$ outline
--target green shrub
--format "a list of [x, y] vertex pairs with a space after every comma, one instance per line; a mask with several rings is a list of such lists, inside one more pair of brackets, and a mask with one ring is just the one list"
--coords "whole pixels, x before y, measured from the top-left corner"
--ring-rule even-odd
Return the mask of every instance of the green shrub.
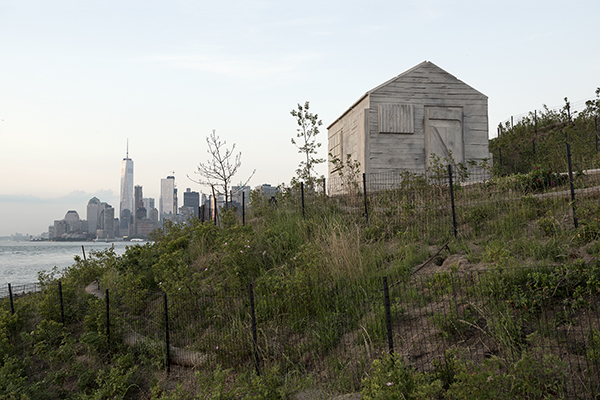
[[361, 393], [363, 400], [392, 400], [403, 399], [408, 400], [431, 399], [436, 399], [441, 394], [443, 385], [442, 381], [430, 374], [418, 372], [413, 370], [404, 364], [402, 358], [396, 355], [386, 355], [381, 359], [373, 360], [371, 373], [362, 382], [363, 386]]
[[513, 364], [508, 364], [497, 358], [487, 359], [480, 365], [462, 361], [456, 363], [457, 370], [453, 382], [446, 393], [446, 398], [456, 400], [487, 399], [499, 400], [528, 399], [558, 399], [563, 397], [566, 374], [566, 365], [553, 356], [546, 356], [541, 359], [536, 359], [530, 354], [524, 354], [521, 359]]

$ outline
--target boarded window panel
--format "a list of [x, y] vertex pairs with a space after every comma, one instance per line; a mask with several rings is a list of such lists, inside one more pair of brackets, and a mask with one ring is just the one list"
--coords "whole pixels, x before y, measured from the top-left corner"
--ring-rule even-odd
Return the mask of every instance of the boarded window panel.
[[414, 134], [414, 106], [409, 104], [387, 103], [378, 104], [379, 128], [379, 133], [386, 133]]
[[340, 158], [341, 156], [341, 150], [342, 144], [341, 146], [342, 136], [342, 130], [337, 131], [333, 136], [332, 135], [329, 141], [329, 153], [332, 154], [333, 158]]

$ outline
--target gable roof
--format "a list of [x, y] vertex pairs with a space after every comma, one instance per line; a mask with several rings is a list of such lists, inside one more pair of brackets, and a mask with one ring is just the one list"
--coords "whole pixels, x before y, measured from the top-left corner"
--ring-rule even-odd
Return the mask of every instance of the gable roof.
[[370, 95], [375, 92], [381, 88], [386, 86], [393, 82], [406, 76], [417, 70], [427, 67], [430, 68], [432, 67], [442, 73], [447, 75], [481, 95], [487, 98], [484, 94], [478, 91], [469, 85], [460, 80], [453, 75], [444, 70], [433, 63], [426, 60], [394, 77], [387, 81], [368, 91], [355, 102], [343, 113], [333, 122], [326, 128], [328, 129], [330, 128], [351, 111], [366, 97]]

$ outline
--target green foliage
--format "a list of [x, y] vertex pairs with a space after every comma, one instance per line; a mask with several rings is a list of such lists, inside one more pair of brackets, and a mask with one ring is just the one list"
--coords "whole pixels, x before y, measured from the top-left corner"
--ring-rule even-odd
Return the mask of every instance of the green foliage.
[[314, 188], [317, 179], [313, 175], [315, 166], [325, 161], [324, 159], [315, 157], [317, 150], [322, 144], [315, 140], [319, 132], [319, 128], [322, 124], [322, 121], [318, 119], [318, 115], [309, 112], [309, 103], [307, 100], [304, 105], [298, 104], [297, 109], [293, 109], [290, 113], [296, 120], [298, 126], [297, 130], [296, 139], [292, 138], [291, 142], [298, 148], [298, 152], [304, 155], [306, 159], [300, 162], [299, 167], [296, 172], [299, 180], [305, 182], [308, 188]]
[[596, 99], [588, 101], [585, 109], [578, 113], [572, 113], [569, 101], [565, 97], [565, 106], [558, 110], [549, 110], [545, 104], [542, 110], [537, 112], [537, 125], [535, 121], [535, 114], [531, 112], [511, 127], [509, 122], [499, 127], [500, 135], [490, 141], [490, 151], [493, 155], [494, 163], [493, 171], [495, 175], [501, 175], [531, 171], [537, 165], [547, 170], [567, 172], [566, 142], [571, 144], [573, 170], [581, 170], [597, 168], [600, 164], [600, 158], [596, 151], [595, 137], [596, 133], [595, 120], [598, 110], [598, 90], [596, 90]]
[[523, 193], [537, 192], [560, 186], [566, 183], [568, 179], [568, 176], [537, 166], [527, 174], [516, 174], [515, 176], [518, 186]]
[[463, 305], [459, 306], [453, 302], [450, 302], [447, 312], [441, 313], [436, 313], [431, 318], [433, 322], [441, 331], [446, 338], [452, 338], [456, 336], [460, 337], [467, 333], [473, 332], [479, 323], [480, 316], [471, 305]]
[[[533, 331], [541, 342], [560, 343], [567, 357], [586, 357], [592, 367], [598, 363], [598, 330], [594, 319], [586, 320], [600, 293], [600, 254], [597, 197], [581, 198], [576, 206], [581, 225], [577, 230], [567, 220], [567, 200], [554, 201], [530, 192], [547, 191], [548, 187], [536, 188], [535, 171], [528, 178], [504, 177], [473, 185], [455, 184], [460, 226], [470, 230], [457, 241], [449, 230], [448, 184], [432, 179], [437, 172], [444, 181], [448, 171], [441, 161], [433, 163], [430, 176], [404, 173], [396, 188], [369, 195], [370, 218], [368, 226], [352, 200], [314, 195], [303, 219], [294, 189], [278, 194], [278, 204], [257, 203], [258, 212], [244, 228], [231, 210], [222, 215], [221, 226], [194, 220], [185, 225], [168, 223], [154, 234], [154, 242], [129, 247], [121, 258], [109, 250], [91, 254], [87, 261], [76, 259], [72, 267], [40, 274], [45, 292], [16, 298], [16, 314], [11, 317], [7, 301], [0, 302], [0, 369], [8, 378], [0, 378], [0, 398], [153, 398], [157, 399], [230, 398], [284, 398], [307, 386], [326, 387], [337, 394], [362, 389], [364, 398], [464, 398], [496, 395], [502, 398], [549, 398], [561, 396], [564, 365], [553, 361], [554, 346], [538, 350], [527, 337]], [[476, 353], [499, 357], [471, 363], [459, 359], [460, 350], [443, 358], [439, 349], [427, 352], [437, 359], [429, 373], [416, 371], [397, 356], [370, 363], [386, 346], [386, 325], [381, 286], [382, 275], [389, 277], [393, 330], [403, 354], [434, 348], [440, 340], [451, 347], [478, 346]], [[168, 297], [172, 345], [207, 355], [207, 361], [194, 376], [164, 374], [164, 359], [162, 301], [164, 292]], [[248, 284], [253, 283], [262, 376], [253, 375]], [[111, 343], [106, 338], [106, 303], [81, 290], [98, 277], [102, 289], [110, 289]], [[121, 341], [132, 330], [146, 338], [130, 348]], [[61, 325], [57, 281], [62, 282], [66, 324]], [[470, 263], [442, 264], [449, 255], [465, 255]], [[412, 327], [423, 324], [428, 330], [414, 343]], [[569, 335], [580, 327], [586, 330], [571, 343]], [[441, 248], [442, 252], [426, 265], [422, 264]], [[581, 250], [586, 249], [585, 262], [578, 259]]]
[[470, 362], [456, 362], [457, 369], [454, 378], [454, 382], [450, 385], [445, 398], [458, 400], [463, 399], [538, 399], [556, 399], [563, 398], [563, 393], [566, 378], [565, 365], [555, 357], [549, 356], [537, 359], [531, 354], [525, 354], [516, 362], [508, 365], [498, 358], [485, 359], [482, 365], [476, 365]]
[[371, 373], [362, 381], [363, 387], [361, 391], [362, 399], [366, 400], [403, 399], [409, 400], [432, 399], [438, 398], [442, 391], [442, 381], [429, 374], [417, 372], [406, 366], [401, 358], [395, 355], [392, 356], [386, 355], [381, 359], [377, 359], [373, 361]]
[[27, 378], [26, 371], [27, 361], [19, 357], [11, 357], [5, 356], [2, 360], [0, 368], [0, 398], [10, 400], [29, 399], [29, 391], [27, 387]]
[[136, 385], [131, 381], [138, 368], [132, 354], [129, 353], [124, 355], [115, 355], [110, 366], [99, 371], [95, 381], [97, 387], [91, 395], [85, 396], [82, 398], [92, 400], [117, 399], [124, 399], [130, 390], [134, 389]]
[[8, 311], [0, 310], [0, 359], [13, 355], [14, 350], [14, 340], [18, 333], [18, 329], [21, 325], [18, 314], [12, 315]]
[[[260, 400], [285, 399], [296, 390], [301, 381], [294, 377], [286, 377], [277, 365], [262, 372], [260, 377], [253, 372], [246, 374], [237, 374], [231, 369], [225, 369], [219, 363], [210, 372], [195, 372], [196, 383], [193, 392], [179, 384], [173, 391], [166, 390], [159, 384], [152, 389], [152, 399], [159, 400], [172, 400], [199, 399], [222, 400]], [[287, 386], [283, 383], [286, 378], [291, 380]]]
[[581, 226], [577, 234], [578, 243], [588, 243], [594, 241], [600, 240], [600, 205], [597, 201], [596, 202], [588, 203], [584, 206], [579, 208], [577, 212], [579, 222]]
[[544, 233], [545, 235], [550, 236], [554, 236], [558, 234], [560, 229], [560, 224], [558, 220], [553, 216], [549, 213], [544, 217], [543, 217], [538, 220], [538, 224], [540, 228]]
[[357, 160], [352, 160], [351, 154], [346, 154], [346, 161], [330, 153], [329, 155], [331, 164], [333, 164], [333, 172], [336, 172], [341, 181], [342, 190], [352, 195], [358, 194], [360, 189], [360, 162]]

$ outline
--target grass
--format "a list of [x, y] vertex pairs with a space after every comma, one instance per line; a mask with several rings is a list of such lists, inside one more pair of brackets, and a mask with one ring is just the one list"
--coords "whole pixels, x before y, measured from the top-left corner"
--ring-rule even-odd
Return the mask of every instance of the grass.
[[[156, 234], [153, 244], [132, 247], [120, 258], [108, 250], [92, 254], [86, 262], [79, 259], [65, 271], [41, 275], [46, 291], [16, 299], [16, 314], [10, 317], [8, 301], [0, 301], [1, 396], [8, 398], [283, 398], [306, 388], [317, 388], [332, 395], [360, 391], [375, 398], [390, 389], [389, 398], [466, 398], [469, 388], [532, 396], [590, 396], [599, 390], [588, 378], [598, 367], [600, 317], [597, 313], [600, 291], [598, 197], [578, 197], [579, 228], [574, 228], [568, 203], [557, 197], [543, 197], [506, 177], [457, 189], [458, 237], [454, 238], [446, 190], [438, 185], [427, 191], [421, 179], [370, 198], [370, 223], [366, 224], [360, 211], [361, 199], [315, 198], [308, 202], [304, 218], [292, 195], [281, 197], [277, 207], [256, 205], [246, 227], [234, 224], [219, 229], [211, 224], [168, 225]], [[165, 375], [163, 293], [168, 297], [171, 345], [205, 356], [193, 370], [173, 364], [170, 376]], [[388, 349], [382, 278], [388, 277], [396, 362], [380, 361]], [[106, 333], [105, 303], [81, 291], [97, 277], [110, 294], [110, 342]], [[248, 284], [253, 283], [260, 376], [256, 374]], [[129, 347], [122, 338], [133, 332], [155, 339]], [[55, 282], [62, 282], [66, 323], [62, 327]], [[558, 375], [567, 377], [564, 386], [548, 384]], [[500, 382], [498, 388], [484, 385], [489, 377]], [[386, 380], [407, 377], [408, 386]], [[547, 361], [560, 355], [564, 365]], [[536, 372], [532, 360], [538, 360], [543, 368]], [[539, 373], [530, 385], [526, 377]]]

